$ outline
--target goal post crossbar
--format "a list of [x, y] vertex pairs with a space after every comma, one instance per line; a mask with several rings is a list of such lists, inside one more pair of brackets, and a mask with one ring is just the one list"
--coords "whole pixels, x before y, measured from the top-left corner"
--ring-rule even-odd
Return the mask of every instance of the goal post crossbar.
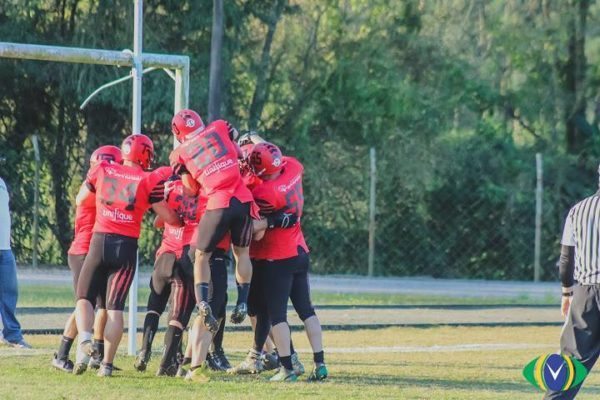
[[[129, 50], [117, 51], [92, 49], [72, 47], [54, 46], [5, 42], [0, 42], [0, 58], [8, 58], [75, 63], [110, 65], [122, 67], [134, 67], [134, 58], [133, 53]], [[168, 68], [179, 69], [189, 69], [189, 57], [181, 55], [172, 55], [149, 53], [143, 53], [141, 62], [146, 67]]]
[[[129, 67], [136, 68], [134, 54], [129, 50], [117, 51], [92, 49], [72, 47], [42, 45], [5, 42], [0, 42], [0, 58], [75, 63], [103, 65], [110, 65], [120, 67]], [[174, 111], [176, 112], [188, 106], [189, 96], [189, 83], [190, 61], [188, 56], [150, 53], [142, 53], [141, 64], [145, 67], [152, 67], [170, 69], [175, 69], [175, 98]]]
[[[134, 51], [129, 50], [117, 51], [57, 46], [4, 42], [0, 42], [0, 58], [90, 64], [123, 67], [131, 67], [133, 82], [132, 133], [141, 133], [141, 82], [144, 67], [152, 67], [175, 70], [174, 78], [175, 82], [174, 95], [174, 113], [188, 107], [189, 97], [189, 90], [190, 60], [188, 56], [147, 53], [143, 53], [141, 44], [142, 40], [143, 0], [135, 0], [135, 6]], [[137, 297], [139, 274], [138, 263], [136, 259], [136, 273], [129, 294], [129, 316], [128, 355], [135, 355], [136, 348], [137, 312]], [[175, 138], [174, 146], [178, 145]], [[168, 71], [171, 77], [172, 73]]]

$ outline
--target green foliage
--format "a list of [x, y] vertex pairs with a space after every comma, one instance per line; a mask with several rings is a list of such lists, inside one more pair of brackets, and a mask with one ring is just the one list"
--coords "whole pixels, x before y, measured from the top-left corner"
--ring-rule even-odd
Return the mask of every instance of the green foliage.
[[[223, 64], [223, 116], [243, 130], [248, 124], [255, 93], [265, 94], [258, 129], [305, 164], [306, 211], [303, 226], [312, 250], [313, 269], [329, 273], [365, 273], [367, 264], [369, 147], [377, 148], [377, 200], [376, 271], [380, 274], [519, 279], [531, 279], [533, 263], [535, 152], [543, 152], [545, 165], [544, 217], [542, 253], [545, 280], [554, 277], [554, 261], [564, 213], [574, 202], [596, 190], [600, 111], [597, 98], [600, 32], [588, 23], [600, 15], [600, 5], [586, 2], [424, 1], [405, 0], [345, 1], [285, 1], [265, 69], [263, 47], [276, 1], [225, 1], [225, 30]], [[63, 263], [72, 232], [73, 200], [86, 169], [90, 152], [100, 144], [117, 143], [130, 131], [130, 87], [126, 84], [104, 91], [82, 112], [78, 104], [95, 88], [130, 71], [111, 67], [0, 60], [0, 151], [10, 161], [0, 171], [13, 190], [14, 250], [21, 263], [30, 262], [34, 164], [30, 134], [39, 134], [42, 148], [40, 226], [42, 263]], [[116, 49], [131, 48], [133, 4], [128, 1], [95, 1], [0, 0], [0, 37], [7, 41]], [[190, 106], [206, 114], [212, 1], [145, 1], [145, 51], [182, 54], [191, 56]], [[165, 164], [171, 147], [170, 122], [173, 106], [173, 82], [159, 70], [144, 77], [143, 128], [156, 142], [158, 164]], [[147, 223], [140, 242], [142, 262], [150, 265], [161, 235]]]

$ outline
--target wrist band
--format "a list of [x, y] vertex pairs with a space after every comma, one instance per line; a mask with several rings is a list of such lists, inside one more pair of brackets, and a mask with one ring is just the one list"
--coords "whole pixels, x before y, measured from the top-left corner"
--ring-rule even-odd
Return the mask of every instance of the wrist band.
[[572, 291], [570, 292], [564, 292], [562, 293], [562, 297], [571, 297], [573, 296], [573, 292]]

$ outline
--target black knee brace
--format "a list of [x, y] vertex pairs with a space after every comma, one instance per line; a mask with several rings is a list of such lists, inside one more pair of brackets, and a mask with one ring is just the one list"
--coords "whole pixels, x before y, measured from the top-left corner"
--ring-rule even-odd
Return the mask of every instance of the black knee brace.
[[147, 311], [154, 311], [160, 315], [164, 312], [169, 299], [170, 293], [170, 286], [166, 285], [163, 290], [160, 294], [155, 291], [151, 277], [150, 284], [150, 294], [148, 300], [147, 307]]

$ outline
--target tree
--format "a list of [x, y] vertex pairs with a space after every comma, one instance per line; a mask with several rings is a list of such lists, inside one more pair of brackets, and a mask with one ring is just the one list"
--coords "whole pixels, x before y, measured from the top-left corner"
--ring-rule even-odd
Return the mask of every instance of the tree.
[[222, 69], [221, 67], [222, 59], [223, 23], [223, 0], [213, 0], [213, 13], [212, 36], [211, 45], [210, 68], [209, 94], [208, 113], [208, 122], [211, 122], [219, 118], [221, 114], [220, 110], [221, 106], [221, 95]]

